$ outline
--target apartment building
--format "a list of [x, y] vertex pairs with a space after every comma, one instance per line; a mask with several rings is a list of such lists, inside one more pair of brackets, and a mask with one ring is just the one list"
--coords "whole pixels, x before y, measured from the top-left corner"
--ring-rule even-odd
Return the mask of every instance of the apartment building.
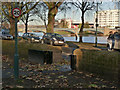
[[[115, 10], [111, 10], [99, 11], [98, 14], [98, 21], [99, 27], [106, 27], [106, 26], [111, 28], [120, 27], [120, 8], [119, 10], [117, 9]], [[96, 14], [95, 13], [95, 18], [94, 19], [96, 18]], [[94, 21], [95, 21], [96, 20], [94, 20]]]

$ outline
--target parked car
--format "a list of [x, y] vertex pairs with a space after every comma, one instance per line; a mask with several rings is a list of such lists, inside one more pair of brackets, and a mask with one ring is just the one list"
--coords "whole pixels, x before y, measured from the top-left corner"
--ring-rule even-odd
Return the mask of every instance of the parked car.
[[120, 33], [115, 33], [114, 36], [115, 40], [114, 49], [119, 49], [120, 51]]
[[3, 40], [13, 40], [13, 36], [11, 35], [7, 32], [2, 32], [1, 31], [0, 36]]
[[[112, 35], [113, 40], [110, 38], [107, 39], [108, 45], [107, 43], [107, 47], [109, 47], [109, 48], [112, 47], [114, 48], [112, 49], [116, 49], [120, 50], [120, 33], [117, 32]], [[110, 47], [110, 42], [111, 42], [111, 46]]]
[[42, 44], [47, 43], [47, 44], [56, 45], [64, 45], [65, 44], [64, 39], [62, 36], [56, 33], [45, 33], [42, 38], [41, 41]]
[[39, 36], [35, 35], [37, 34], [31, 33], [24, 33], [22, 37], [24, 39], [30, 42], [40, 42], [40, 40]]

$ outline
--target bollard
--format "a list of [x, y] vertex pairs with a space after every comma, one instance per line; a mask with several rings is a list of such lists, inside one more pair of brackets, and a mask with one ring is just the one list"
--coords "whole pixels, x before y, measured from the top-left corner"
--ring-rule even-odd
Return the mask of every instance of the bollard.
[[72, 70], [76, 70], [76, 55], [70, 55], [71, 60], [70, 65]]
[[73, 49], [72, 54], [71, 56], [70, 54], [71, 62], [71, 69], [74, 70], [79, 70], [79, 66], [80, 62], [82, 59], [82, 51], [79, 49]]
[[82, 49], [75, 49], [73, 53], [73, 55], [76, 55], [76, 70], [79, 70], [79, 66], [82, 59], [83, 54], [81, 50]]

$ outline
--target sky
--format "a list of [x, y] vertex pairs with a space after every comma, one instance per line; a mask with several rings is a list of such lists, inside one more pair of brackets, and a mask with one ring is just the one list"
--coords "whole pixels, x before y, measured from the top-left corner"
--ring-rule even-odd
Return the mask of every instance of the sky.
[[[77, 9], [73, 7], [72, 9], [66, 12], [66, 18], [70, 18], [75, 21], [81, 22], [81, 11], [79, 10], [75, 10]], [[112, 2], [108, 0], [109, 1], [104, 0], [102, 3], [102, 4], [99, 5], [99, 10], [98, 8], [99, 11], [104, 10], [108, 10], [117, 9], [116, 5], [115, 7], [115, 2]], [[85, 14], [85, 22], [88, 22], [86, 21], [90, 22], [94, 22], [94, 15], [96, 10], [91, 10], [93, 11], [87, 11]], [[59, 12], [56, 16], [55, 19], [63, 19], [64, 17], [64, 13], [63, 12]], [[29, 25], [44, 25], [42, 21], [41, 21], [39, 18], [40, 22], [34, 21], [36, 22], [29, 22]], [[38, 17], [31, 17], [34, 18], [38, 19]], [[20, 24], [22, 24], [21, 21]]]
[[[77, 21], [81, 21], [81, 11], [80, 10], [76, 10], [74, 7], [72, 10], [67, 12], [66, 14], [67, 18], [70, 18]], [[115, 4], [111, 2], [104, 2], [100, 5], [99, 6], [99, 11], [102, 10], [110, 10], [115, 9], [114, 6]], [[94, 18], [94, 14], [96, 10], [91, 10], [93, 11], [87, 11], [85, 15], [86, 18], [85, 19], [86, 21], [93, 22]], [[58, 18], [64, 18], [64, 12], [62, 15], [61, 13], [56, 16]]]

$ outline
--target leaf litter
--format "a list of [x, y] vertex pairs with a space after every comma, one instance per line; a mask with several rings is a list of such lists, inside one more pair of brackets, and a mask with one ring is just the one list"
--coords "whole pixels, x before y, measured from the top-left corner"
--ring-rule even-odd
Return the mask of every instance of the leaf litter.
[[[60, 69], [61, 68], [57, 66], [59, 65], [60, 66], [64, 65], [60, 63], [57, 63], [49, 65], [45, 64], [47, 65], [34, 64], [28, 63], [20, 63], [20, 71], [25, 72], [29, 72], [29, 74], [28, 75], [24, 75], [20, 76], [21, 82], [17, 83], [13, 80], [13, 76], [14, 77], [12, 74], [10, 78], [7, 78], [3, 79], [3, 87], [6, 88], [8, 87], [11, 88], [15, 87], [20, 88], [33, 88], [50, 87], [50, 88], [52, 87], [56, 88], [61, 87], [66, 87], [71, 88], [69, 87], [84, 88], [117, 88], [116, 82], [108, 81], [105, 80], [95, 76], [93, 74], [89, 73], [85, 73], [78, 71], [73, 71], [61, 72], [44, 73], [42, 72], [46, 70], [48, 71], [52, 70], [55, 71]], [[11, 68], [12, 70], [11, 66], [12, 68], [11, 64], [6, 65], [8, 66], [4, 66], [3, 65], [4, 69]], [[5, 58], [3, 61], [5, 63], [10, 63], [7, 61], [5, 62]], [[13, 81], [13, 83], [12, 83], [9, 81]], [[9, 71], [8, 73], [10, 73]]]

